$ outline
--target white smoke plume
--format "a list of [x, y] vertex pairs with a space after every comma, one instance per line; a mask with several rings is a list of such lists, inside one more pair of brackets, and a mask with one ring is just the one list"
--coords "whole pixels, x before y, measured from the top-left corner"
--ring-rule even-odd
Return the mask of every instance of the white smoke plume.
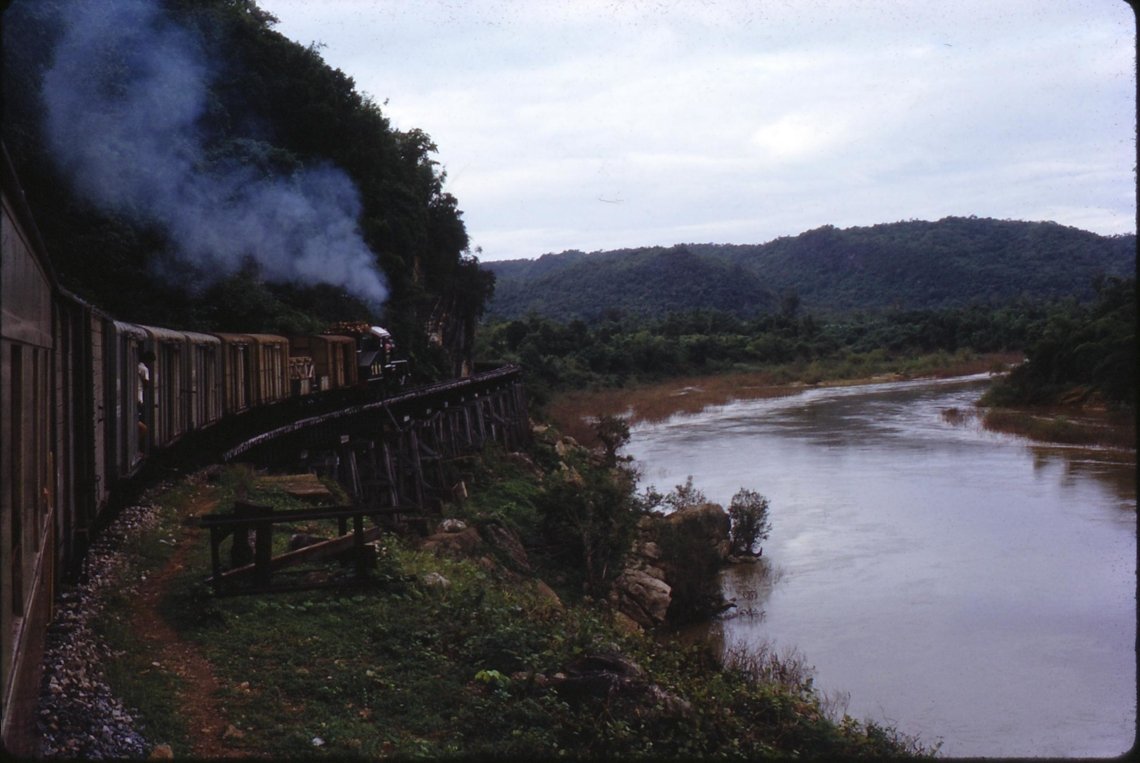
[[78, 0], [64, 5], [60, 20], [65, 25], [44, 80], [47, 140], [57, 161], [74, 183], [76, 190], [99, 207], [165, 230], [178, 256], [206, 277], [233, 273], [252, 258], [267, 281], [334, 284], [377, 307], [386, 299], [387, 289], [372, 253], [363, 240], [357, 224], [362, 207], [356, 187], [344, 172], [328, 164], [305, 168], [286, 177], [267, 177], [264, 171], [231, 163], [224, 167], [209, 164], [200, 125], [214, 73], [200, 41], [164, 15], [154, 0]]

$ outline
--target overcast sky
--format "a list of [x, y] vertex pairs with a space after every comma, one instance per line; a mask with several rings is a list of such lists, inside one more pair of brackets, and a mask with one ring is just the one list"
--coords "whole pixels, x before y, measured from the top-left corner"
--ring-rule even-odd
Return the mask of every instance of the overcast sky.
[[1059, 222], [1104, 234], [1135, 232], [1135, 20], [1124, 0], [566, 0], [257, 0], [280, 20], [277, 31], [306, 45], [317, 43], [326, 62], [350, 75], [400, 129], [420, 128], [431, 135], [481, 261], [530, 257], [569, 249], [594, 250], [691, 242], [760, 243], [827, 224], [842, 227], [956, 215]]

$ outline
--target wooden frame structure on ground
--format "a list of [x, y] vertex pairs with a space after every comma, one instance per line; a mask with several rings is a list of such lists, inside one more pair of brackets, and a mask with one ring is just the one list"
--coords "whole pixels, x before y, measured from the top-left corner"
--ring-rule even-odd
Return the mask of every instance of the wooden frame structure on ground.
[[[464, 494], [464, 461], [493, 442], [507, 450], [518, 450], [531, 435], [521, 369], [513, 365], [471, 377], [420, 387], [405, 394], [295, 421], [247, 440], [223, 454], [226, 461], [246, 461], [264, 466], [308, 471], [337, 480], [351, 497], [352, 505], [283, 511], [239, 503], [232, 514], [203, 516], [198, 523], [211, 531], [212, 581], [216, 593], [277, 590], [282, 586], [272, 582], [272, 573], [295, 562], [341, 553], [352, 558], [357, 582], [367, 578], [368, 542], [378, 537], [378, 526], [428, 521], [445, 503]], [[272, 540], [274, 524], [331, 518], [340, 522], [340, 536], [322, 543], [318, 549], [298, 549], [272, 557]], [[232, 537], [230, 567], [223, 570], [221, 543]], [[375, 526], [364, 530], [364, 517]], [[352, 520], [354, 530], [348, 533], [347, 521]]]

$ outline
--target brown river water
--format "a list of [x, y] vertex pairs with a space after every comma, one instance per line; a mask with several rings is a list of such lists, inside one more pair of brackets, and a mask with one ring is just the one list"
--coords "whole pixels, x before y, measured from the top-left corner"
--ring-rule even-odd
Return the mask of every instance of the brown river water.
[[763, 548], [774, 574], [762, 580], [755, 565], [734, 566], [723, 575], [724, 592], [739, 605], [701, 634], [717, 648], [765, 645], [781, 654], [794, 649], [815, 671], [815, 686], [830, 695], [848, 693], [847, 714], [891, 725], [929, 745], [941, 742], [941, 756], [1056, 757], [1121, 755], [1133, 746], [1136, 733], [1137, 528], [1135, 455], [1118, 451], [1036, 446], [1020, 438], [985, 431], [973, 420], [952, 425], [940, 413], [947, 408], [969, 409], [988, 384], [985, 376], [808, 390], [796, 396], [737, 402], [659, 423], [636, 425], [626, 450], [643, 468], [642, 483], [666, 492], [692, 474], [695, 486], [723, 506], [743, 486], [769, 497], [773, 531]]

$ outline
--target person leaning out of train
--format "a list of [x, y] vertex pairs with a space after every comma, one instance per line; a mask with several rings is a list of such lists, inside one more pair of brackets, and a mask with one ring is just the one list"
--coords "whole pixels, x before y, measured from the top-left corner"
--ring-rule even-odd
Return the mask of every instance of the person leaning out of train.
[[150, 368], [155, 358], [155, 354], [151, 350], [146, 350], [141, 354], [137, 369], [138, 428], [139, 451], [145, 450], [148, 429], [145, 420], [145, 411], [146, 389], [151, 384], [151, 375]]

